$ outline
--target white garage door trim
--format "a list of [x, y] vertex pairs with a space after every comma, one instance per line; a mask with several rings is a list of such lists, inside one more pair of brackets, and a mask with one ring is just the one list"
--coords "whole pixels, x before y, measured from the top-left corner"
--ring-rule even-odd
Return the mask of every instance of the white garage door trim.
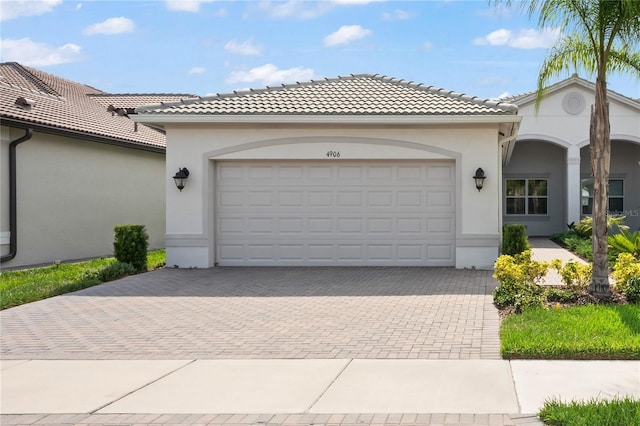
[[419, 161], [302, 161], [215, 161], [215, 234], [216, 264], [220, 266], [360, 265], [455, 266], [455, 162], [439, 160]]

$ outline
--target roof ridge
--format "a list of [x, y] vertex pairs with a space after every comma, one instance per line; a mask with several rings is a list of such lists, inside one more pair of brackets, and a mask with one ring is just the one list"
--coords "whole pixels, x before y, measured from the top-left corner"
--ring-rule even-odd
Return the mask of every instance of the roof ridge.
[[457, 99], [483, 106], [487, 106], [493, 108], [498, 108], [503, 109], [509, 112], [517, 113], [518, 109], [516, 105], [507, 102], [503, 102], [490, 99], [484, 99], [479, 97], [457, 92], [442, 88], [437, 88], [434, 86], [428, 86], [422, 83], [417, 83], [410, 80], [399, 79], [392, 77], [376, 75], [371, 76], [389, 83], [412, 88], [434, 94], [447, 97], [453, 99]]
[[59, 93], [46, 83], [35, 75], [31, 70], [17, 62], [7, 62], [2, 65], [9, 65], [14, 68], [16, 72], [26, 79], [30, 81], [43, 92], [54, 95], [61, 96], [61, 94]]
[[4, 86], [10, 88], [19, 89], [17, 90], [28, 92], [34, 95], [41, 96], [57, 100], [64, 101], [68, 100], [64, 96], [56, 94], [49, 93], [25, 87], [11, 83], [7, 82], [0, 81], [0, 86]]
[[88, 94], [85, 96], [96, 97], [103, 97], [124, 96], [175, 96], [194, 97], [198, 97], [198, 95], [182, 93], [110, 93], [102, 92], [104, 93]]

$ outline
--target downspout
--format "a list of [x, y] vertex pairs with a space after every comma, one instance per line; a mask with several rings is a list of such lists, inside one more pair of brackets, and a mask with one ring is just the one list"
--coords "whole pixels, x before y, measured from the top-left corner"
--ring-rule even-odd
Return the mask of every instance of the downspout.
[[0, 262], [5, 262], [14, 258], [17, 253], [17, 209], [16, 202], [17, 198], [16, 167], [16, 149], [17, 145], [32, 138], [33, 134], [33, 129], [30, 128], [26, 130], [25, 135], [11, 142], [9, 146], [9, 206], [10, 210], [9, 214], [10, 220], [10, 249], [8, 254], [0, 257]]

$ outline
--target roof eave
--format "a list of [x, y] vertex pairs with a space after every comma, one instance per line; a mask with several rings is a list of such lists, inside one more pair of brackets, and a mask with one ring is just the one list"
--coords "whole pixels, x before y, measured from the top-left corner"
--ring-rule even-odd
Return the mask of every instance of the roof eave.
[[203, 115], [196, 115], [192, 114], [186, 115], [150, 114], [139, 114], [130, 117], [133, 121], [156, 127], [164, 128], [165, 124], [187, 123], [196, 124], [247, 123], [263, 124], [267, 123], [306, 124], [479, 124], [502, 123], [512, 123], [521, 122], [521, 116], [509, 113], [499, 114], [475, 115], [347, 115]]
[[30, 128], [36, 131], [55, 135], [101, 143], [129, 148], [151, 152], [162, 153], [166, 153], [166, 147], [149, 144], [123, 139], [96, 134], [79, 131], [57, 127], [47, 125], [33, 122], [2, 117], [2, 126], [13, 127], [24, 129]]

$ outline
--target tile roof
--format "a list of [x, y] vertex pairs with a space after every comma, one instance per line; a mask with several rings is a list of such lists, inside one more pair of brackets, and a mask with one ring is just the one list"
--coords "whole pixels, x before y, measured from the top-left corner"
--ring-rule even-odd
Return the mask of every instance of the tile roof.
[[[568, 78], [555, 83], [545, 88], [544, 94], [546, 95], [562, 89], [572, 84], [578, 85], [595, 93], [595, 84], [588, 80], [582, 78], [575, 74]], [[504, 101], [519, 105], [536, 100], [537, 91], [532, 91], [514, 95], [501, 99]], [[620, 100], [633, 104], [637, 107], [640, 107], [640, 99], [635, 99], [621, 94], [610, 89], [607, 90], [609, 96], [613, 96]]]
[[138, 114], [161, 115], [339, 115], [434, 115], [438, 116], [451, 115], [513, 115], [517, 113], [517, 106], [507, 103], [482, 99], [420, 84], [378, 75], [360, 74], [273, 87], [257, 90], [250, 90], [155, 105], [148, 105], [137, 108]]
[[[128, 144], [145, 146], [154, 149], [162, 149], [166, 146], [164, 133], [156, 129], [140, 124], [135, 123], [125, 115], [120, 115], [115, 111], [108, 111], [103, 102], [107, 99], [116, 99], [119, 95], [111, 95], [89, 86], [72, 81], [12, 62], [0, 63], [0, 117], [7, 125], [11, 122], [76, 134], [84, 134]], [[131, 104], [131, 109], [149, 101], [168, 100], [172, 101], [181, 98], [181, 95], [123, 95], [123, 102]], [[23, 107], [16, 105], [16, 100], [21, 97], [34, 101], [34, 105]], [[138, 98], [143, 101], [137, 103]]]

